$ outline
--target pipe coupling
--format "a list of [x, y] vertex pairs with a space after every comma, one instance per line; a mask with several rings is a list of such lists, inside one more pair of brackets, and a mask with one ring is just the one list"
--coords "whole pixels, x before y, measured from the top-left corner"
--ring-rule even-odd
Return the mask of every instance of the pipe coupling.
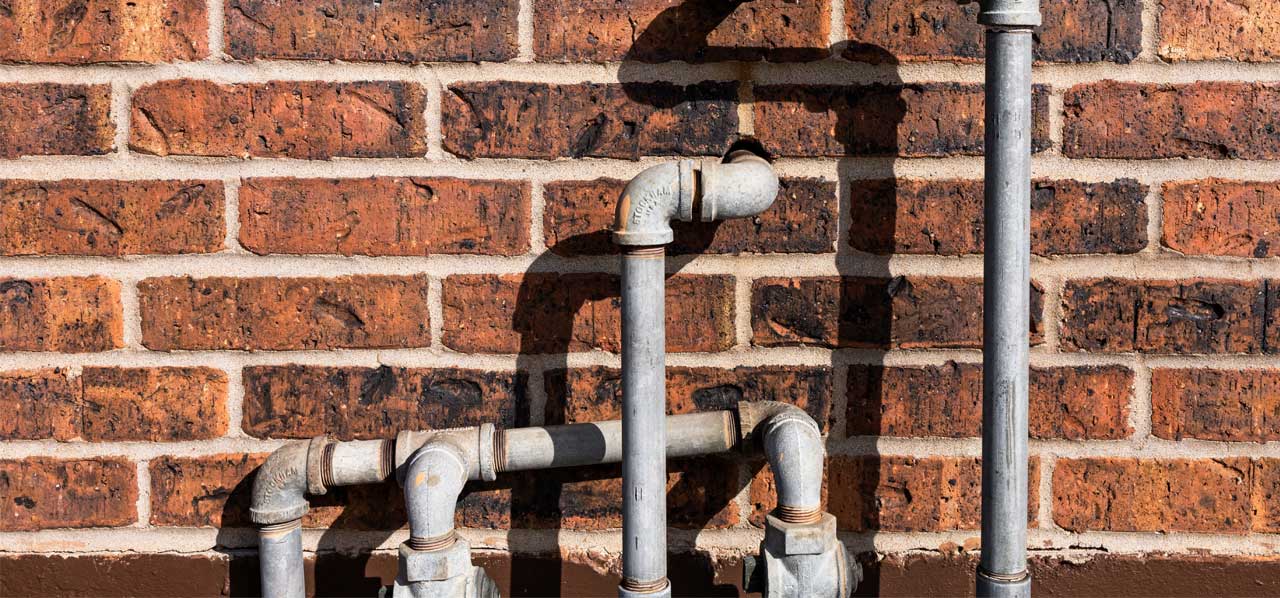
[[1042, 22], [1039, 0], [981, 0], [979, 10], [978, 23], [991, 27], [1032, 28], [1040, 26]]

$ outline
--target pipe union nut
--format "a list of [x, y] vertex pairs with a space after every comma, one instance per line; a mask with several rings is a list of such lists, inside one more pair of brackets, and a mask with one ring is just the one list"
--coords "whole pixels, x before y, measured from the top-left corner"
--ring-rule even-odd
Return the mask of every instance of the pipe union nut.
[[400, 569], [407, 582], [440, 581], [470, 574], [473, 566], [470, 557], [470, 545], [459, 537], [451, 545], [437, 550], [423, 551], [413, 549], [406, 543], [402, 543], [399, 548]]
[[837, 522], [835, 516], [824, 512], [820, 520], [814, 523], [788, 523], [772, 515], [766, 515], [765, 546], [770, 552], [782, 556], [821, 554], [830, 549], [837, 540]]

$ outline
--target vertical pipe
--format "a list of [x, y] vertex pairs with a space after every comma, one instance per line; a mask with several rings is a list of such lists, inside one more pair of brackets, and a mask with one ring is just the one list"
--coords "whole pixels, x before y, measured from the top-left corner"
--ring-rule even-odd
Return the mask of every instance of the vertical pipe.
[[979, 20], [988, 26], [986, 37], [985, 238], [984, 281], [982, 548], [977, 580], [978, 596], [1030, 597], [1030, 581], [1026, 564], [1026, 527], [1028, 508], [1028, 363], [1030, 307], [1030, 170], [1032, 118], [1032, 28], [1040, 22], [1036, 0], [986, 0]]
[[623, 466], [623, 579], [619, 590], [622, 596], [642, 595], [667, 596], [671, 591], [666, 576], [666, 535], [665, 340], [664, 246], [626, 246], [622, 260], [622, 362], [623, 416], [622, 420]]
[[262, 589], [266, 598], [306, 598], [304, 563], [302, 551], [301, 520], [293, 520], [279, 524], [262, 526], [259, 531], [259, 554]]

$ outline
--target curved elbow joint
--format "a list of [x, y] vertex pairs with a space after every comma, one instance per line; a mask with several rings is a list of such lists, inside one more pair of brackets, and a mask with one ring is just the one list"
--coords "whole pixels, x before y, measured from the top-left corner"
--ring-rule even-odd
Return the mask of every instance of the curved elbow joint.
[[464, 459], [464, 453], [446, 441], [429, 442], [414, 452], [405, 465], [405, 474], [403, 482], [411, 532], [411, 541], [423, 545], [450, 542], [454, 535], [454, 516], [458, 499], [468, 477], [469, 468]]
[[771, 165], [763, 158], [749, 151], [735, 151], [725, 163], [704, 163], [700, 172], [700, 200], [699, 219], [704, 222], [759, 215], [771, 206], [779, 192], [779, 180]]
[[815, 518], [821, 513], [821, 495], [825, 450], [820, 428], [805, 412], [791, 405], [773, 403], [764, 407], [769, 410], [767, 417], [759, 421], [755, 435], [759, 436], [766, 456], [770, 464], [776, 483], [779, 514], [788, 519], [807, 520]]
[[250, 513], [253, 522], [260, 525], [272, 525], [300, 519], [308, 510], [308, 503], [304, 496], [307, 490], [307, 467], [310, 441], [298, 441], [287, 444], [273, 452], [258, 470], [253, 485]]

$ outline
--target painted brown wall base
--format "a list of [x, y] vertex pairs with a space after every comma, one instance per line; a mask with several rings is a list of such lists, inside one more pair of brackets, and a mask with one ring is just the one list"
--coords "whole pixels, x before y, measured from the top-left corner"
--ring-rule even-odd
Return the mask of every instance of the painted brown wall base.
[[[66, 557], [47, 555], [25, 555], [0, 558], [0, 597], [42, 596], [259, 596], [256, 557], [147, 555]], [[1075, 562], [1052, 556], [1033, 559], [1032, 568], [1037, 596], [1141, 597], [1258, 596], [1280, 594], [1280, 558], [1260, 559], [1150, 555], [1136, 556], [1103, 555]], [[515, 558], [505, 553], [477, 553], [477, 560], [497, 582], [504, 596], [608, 596], [616, 592], [617, 577], [605, 571], [609, 566], [586, 556], [561, 559], [533, 556]], [[973, 592], [973, 559], [930, 555], [893, 556], [876, 562], [874, 555], [861, 556], [866, 577], [857, 596], [968, 596]], [[308, 587], [315, 596], [376, 596], [379, 587], [391, 583], [396, 569], [395, 555], [353, 556], [332, 554], [321, 558], [322, 591], [315, 592], [316, 560], [308, 560]], [[704, 554], [684, 554], [671, 557], [672, 577], [678, 596], [740, 596], [741, 562], [735, 559], [716, 561]]]

